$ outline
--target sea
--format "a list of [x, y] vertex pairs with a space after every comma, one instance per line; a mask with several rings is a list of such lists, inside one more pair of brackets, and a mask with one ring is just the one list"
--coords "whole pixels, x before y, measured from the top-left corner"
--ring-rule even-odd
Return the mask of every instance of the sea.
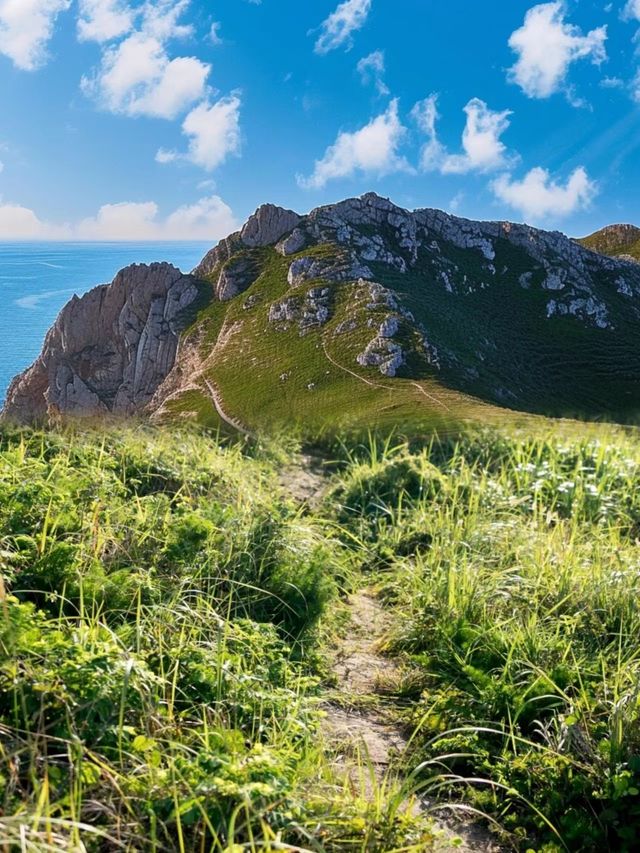
[[185, 272], [191, 271], [214, 243], [44, 243], [0, 243], [0, 404], [4, 401], [7, 388], [12, 378], [32, 363], [40, 352], [45, 335], [63, 306], [74, 294], [81, 295], [96, 285], [109, 282], [121, 268], [134, 263], [170, 262]]

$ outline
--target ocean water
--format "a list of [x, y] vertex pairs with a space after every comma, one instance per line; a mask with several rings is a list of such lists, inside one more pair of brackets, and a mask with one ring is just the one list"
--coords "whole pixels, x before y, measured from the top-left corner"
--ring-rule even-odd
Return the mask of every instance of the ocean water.
[[110, 282], [119, 269], [133, 263], [150, 263], [156, 261], [168, 261], [187, 273], [193, 269], [213, 244], [193, 243], [0, 243], [0, 403], [4, 400], [8, 384], [14, 376], [33, 362], [40, 352], [46, 332], [65, 303], [75, 294], [80, 295], [98, 284]]

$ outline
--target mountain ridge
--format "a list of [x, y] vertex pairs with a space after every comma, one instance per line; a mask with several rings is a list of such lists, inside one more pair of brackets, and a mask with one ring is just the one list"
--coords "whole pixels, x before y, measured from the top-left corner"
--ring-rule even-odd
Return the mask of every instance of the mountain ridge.
[[[317, 208], [305, 215], [271, 205], [261, 205], [240, 230], [219, 242], [188, 277], [165, 269], [127, 268], [108, 287], [121, 295], [110, 297], [121, 313], [103, 322], [98, 345], [75, 334], [74, 325], [96, 324], [94, 298], [83, 297], [90, 316], [80, 319], [67, 305], [51, 330], [39, 360], [10, 385], [4, 416], [27, 423], [53, 414], [130, 415], [198, 420], [209, 425], [219, 424], [220, 400], [230, 418], [253, 429], [268, 423], [329, 423], [343, 417], [364, 423], [413, 419], [418, 409], [423, 417], [469, 416], [494, 406], [547, 414], [632, 418], [640, 405], [640, 359], [635, 342], [640, 325], [640, 266], [623, 259], [606, 257], [561, 234], [507, 222], [474, 222], [430, 208], [408, 211], [371, 192], [362, 196]], [[152, 370], [146, 363], [151, 351], [164, 354]]]
[[640, 228], [634, 225], [621, 223], [607, 226], [584, 238], [580, 238], [577, 242], [584, 247], [601, 254], [632, 261], [640, 262]]

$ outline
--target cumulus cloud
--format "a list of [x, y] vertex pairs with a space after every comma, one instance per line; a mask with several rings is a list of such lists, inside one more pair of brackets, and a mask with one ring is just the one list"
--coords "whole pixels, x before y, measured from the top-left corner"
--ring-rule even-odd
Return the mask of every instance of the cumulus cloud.
[[0, 200], [0, 239], [7, 240], [27, 240], [42, 239], [47, 240], [70, 239], [72, 235], [69, 225], [56, 225], [40, 220], [34, 211], [17, 204], [5, 203]]
[[219, 166], [231, 155], [240, 154], [241, 137], [239, 120], [241, 103], [237, 94], [221, 99], [213, 104], [205, 102], [194, 108], [186, 117], [182, 126], [183, 132], [189, 139], [188, 152], [182, 153], [161, 149], [157, 152], [156, 160], [161, 163], [168, 163], [177, 160], [187, 160], [210, 172]]
[[480, 172], [488, 172], [502, 169], [509, 165], [510, 159], [505, 145], [500, 138], [510, 126], [509, 118], [512, 114], [509, 110], [500, 112], [491, 110], [484, 101], [474, 97], [464, 108], [467, 118], [462, 137], [462, 154], [449, 154], [437, 138], [437, 121], [439, 117], [437, 109], [437, 94], [430, 97], [416, 104], [412, 112], [412, 116], [428, 140], [421, 152], [420, 165], [424, 171], [439, 171], [444, 174], [466, 174], [473, 171]]
[[336, 9], [321, 25], [321, 32], [315, 44], [315, 52], [322, 55], [344, 46], [349, 50], [352, 45], [352, 34], [363, 27], [367, 20], [372, 4], [372, 0], [344, 0]]
[[203, 96], [210, 67], [195, 57], [180, 57], [170, 60], [163, 44], [155, 38], [142, 33], [134, 33], [118, 45], [105, 51], [100, 68], [95, 76], [82, 78], [82, 90], [88, 95], [94, 96], [103, 107], [113, 112], [136, 116], [146, 116], [173, 119], [184, 109]]
[[624, 19], [629, 20], [635, 20], [640, 21], [640, 0], [628, 0], [628, 1], [623, 11], [623, 15]]
[[129, 240], [215, 240], [223, 238], [237, 229], [238, 224], [230, 208], [219, 196], [214, 195], [202, 199], [191, 205], [182, 206], [163, 218], [155, 202], [137, 203], [128, 202], [104, 205], [94, 217], [85, 219], [76, 224], [53, 224], [41, 220], [33, 210], [17, 205], [0, 203], [0, 240], [63, 240], [67, 239], [124, 241]]
[[536, 5], [527, 12], [523, 26], [511, 35], [509, 45], [518, 56], [517, 62], [509, 71], [509, 79], [518, 85], [526, 95], [532, 98], [547, 98], [561, 90], [567, 91], [566, 79], [571, 64], [582, 59], [589, 59], [597, 66], [606, 60], [607, 26], [602, 26], [584, 35], [579, 27], [566, 22], [566, 4], [564, 0]]
[[385, 57], [383, 51], [378, 50], [361, 59], [358, 63], [357, 69], [361, 77], [363, 84], [367, 85], [372, 82], [381, 96], [386, 96], [391, 93], [384, 80], [385, 68]]
[[106, 42], [130, 32], [134, 24], [134, 11], [125, 0], [79, 0], [78, 37], [80, 41], [87, 41]]
[[142, 11], [142, 21], [137, 29], [120, 42], [105, 49], [100, 66], [94, 74], [83, 78], [82, 88], [86, 95], [93, 96], [104, 109], [132, 116], [145, 116], [172, 119], [205, 95], [210, 66], [196, 57], [169, 58], [166, 44], [169, 39], [191, 35], [191, 27], [178, 24], [179, 18], [187, 7], [189, 0], [165, 0], [154, 4], [146, 3]]
[[0, 0], [0, 52], [12, 60], [15, 66], [23, 70], [33, 71], [45, 64], [47, 57], [47, 47], [52, 37], [57, 16], [68, 9], [72, 0]]
[[342, 131], [338, 136], [336, 142], [328, 148], [322, 159], [316, 161], [313, 174], [309, 178], [298, 177], [299, 186], [310, 189], [321, 189], [331, 180], [348, 177], [360, 172], [370, 175], [384, 176], [399, 171], [411, 171], [405, 158], [400, 155], [399, 150], [407, 132], [399, 117], [398, 110], [398, 100], [394, 99], [385, 113], [371, 120], [366, 126], [352, 133]]
[[492, 188], [497, 198], [521, 213], [526, 220], [533, 221], [562, 218], [588, 206], [597, 193], [597, 185], [590, 179], [584, 167], [576, 168], [564, 185], [554, 181], [546, 169], [538, 167], [531, 170], [521, 181], [515, 180], [509, 175], [502, 175], [493, 182]]

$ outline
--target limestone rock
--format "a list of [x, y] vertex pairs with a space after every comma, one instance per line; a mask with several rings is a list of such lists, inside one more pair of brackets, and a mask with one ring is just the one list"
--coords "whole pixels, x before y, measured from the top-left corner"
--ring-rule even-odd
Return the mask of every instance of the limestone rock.
[[252, 285], [259, 275], [259, 268], [251, 257], [245, 257], [241, 255], [230, 260], [222, 267], [215, 286], [215, 296], [222, 302], [233, 298], [246, 290]]
[[258, 208], [256, 212], [249, 219], [241, 231], [241, 239], [244, 245], [251, 248], [268, 246], [276, 244], [284, 235], [296, 228], [301, 219], [300, 215], [293, 211], [284, 209], [271, 204], [265, 204]]
[[365, 367], [377, 367], [384, 376], [391, 377], [395, 377], [399, 368], [404, 364], [405, 356], [401, 346], [387, 338], [377, 337], [369, 343], [364, 351], [358, 355], [357, 360], [358, 364]]
[[27, 423], [44, 419], [49, 413], [88, 416], [111, 414], [130, 415], [143, 410], [174, 365], [185, 311], [197, 298], [199, 292], [196, 280], [168, 264], [133, 265], [121, 271], [110, 285], [99, 286], [80, 298], [74, 297], [65, 307], [47, 335], [42, 353], [31, 367], [11, 382], [3, 415], [12, 421]]
[[277, 244], [276, 249], [279, 253], [286, 257], [298, 253], [304, 249], [307, 244], [308, 238], [304, 230], [300, 228], [296, 228], [291, 234], [279, 243]]

